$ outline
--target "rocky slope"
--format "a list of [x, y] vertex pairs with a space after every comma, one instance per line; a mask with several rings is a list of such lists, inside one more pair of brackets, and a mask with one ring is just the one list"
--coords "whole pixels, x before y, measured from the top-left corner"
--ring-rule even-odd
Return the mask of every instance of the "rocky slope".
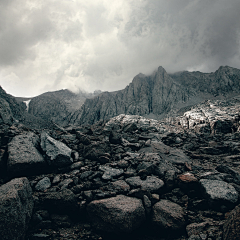
[[151, 118], [160, 119], [168, 113], [174, 113], [182, 107], [191, 106], [201, 102], [207, 99], [221, 99], [236, 95], [240, 93], [239, 87], [240, 81], [240, 70], [225, 66], [227, 67], [220, 67], [215, 73], [187, 72], [182, 72], [174, 74], [169, 74], [161, 67], [149, 77], [142, 74], [137, 75], [129, 85], [125, 89], [114, 92], [105, 92], [94, 98], [87, 100], [80, 110], [76, 111], [71, 117], [69, 123], [75, 125], [87, 123], [92, 124], [99, 120], [106, 120], [120, 114], [135, 114]]
[[[55, 123], [61, 126], [68, 124], [68, 119], [71, 114], [77, 110], [81, 108], [82, 105], [86, 99], [96, 97], [101, 91], [96, 91], [93, 93], [87, 93], [80, 91], [76, 94], [68, 90], [58, 90], [60, 91], [48, 92], [40, 95], [30, 99], [24, 99], [26, 104], [28, 108], [27, 107], [27, 112], [35, 117], [39, 117], [45, 120], [50, 120]], [[19, 100], [24, 100], [20, 98], [19, 98]]]
[[240, 99], [236, 97], [228, 100], [206, 101], [189, 109], [180, 116], [164, 119], [160, 121], [145, 118], [141, 116], [121, 114], [107, 121], [100, 121], [93, 125], [74, 126], [63, 129], [43, 131], [26, 129], [23, 125], [16, 123], [0, 130], [0, 139], [0, 235], [3, 240], [18, 239], [94, 239], [173, 240], [196, 240], [200, 239], [215, 240], [240, 239], [239, 225], [240, 213], [239, 209], [240, 197], [240, 126], [239, 119]]

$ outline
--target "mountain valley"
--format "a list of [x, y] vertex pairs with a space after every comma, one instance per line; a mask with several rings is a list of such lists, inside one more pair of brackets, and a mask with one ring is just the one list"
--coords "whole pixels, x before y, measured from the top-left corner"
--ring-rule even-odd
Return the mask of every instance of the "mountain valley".
[[67, 90], [46, 93], [34, 98], [16, 98], [8, 94], [1, 88], [0, 93], [0, 235], [2, 240], [67, 239], [86, 239], [103, 240], [107, 239], [160, 240], [224, 240], [240, 238], [240, 110], [240, 70], [229, 67], [220, 67], [215, 73], [183, 72], [169, 74], [161, 67], [150, 76], [138, 74], [125, 89], [114, 92], [96, 92], [91, 95], [81, 93], [75, 94]]

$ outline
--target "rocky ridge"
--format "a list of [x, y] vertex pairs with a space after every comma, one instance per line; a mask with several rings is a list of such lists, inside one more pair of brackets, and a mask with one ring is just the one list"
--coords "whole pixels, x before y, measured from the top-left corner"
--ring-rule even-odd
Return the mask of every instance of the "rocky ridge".
[[139, 73], [128, 86], [122, 90], [114, 92], [105, 92], [92, 99], [87, 99], [80, 109], [74, 112], [69, 119], [69, 123], [73, 125], [84, 124], [92, 124], [100, 120], [107, 120], [120, 114], [138, 115], [150, 118], [160, 119], [164, 117], [168, 114], [172, 117], [181, 108], [195, 105], [205, 100], [213, 99], [224, 99], [235, 95], [239, 95], [239, 90], [240, 70], [226, 66], [224, 67], [220, 67], [215, 73], [187, 72], [182, 72], [174, 74], [168, 74], [163, 67], [159, 67], [152, 75], [148, 76]]
[[[167, 239], [189, 240], [204, 239], [238, 239], [239, 233], [239, 195], [240, 191], [239, 98], [235, 97], [228, 100], [206, 101], [189, 109], [182, 116], [169, 118], [159, 121], [145, 118], [141, 116], [121, 114], [107, 121], [100, 121], [92, 125], [73, 126], [63, 129], [33, 130], [15, 122], [1, 127], [0, 137], [0, 167], [1, 187], [0, 208], [2, 212], [0, 222], [0, 233], [1, 239], [134, 239], [162, 240]], [[16, 231], [11, 230], [16, 225]]]
[[82, 105], [86, 99], [95, 97], [102, 92], [100, 91], [96, 91], [93, 93], [88, 93], [80, 91], [80, 89], [78, 93], [74, 93], [69, 90], [65, 89], [66, 90], [62, 90], [51, 92], [47, 92], [35, 97], [31, 98], [32, 99], [17, 98], [20, 102], [24, 100], [27, 108], [27, 112], [32, 115], [48, 121], [50, 120], [58, 125], [63, 126], [67, 125], [69, 120], [68, 120], [70, 115], [77, 110], [81, 108]]

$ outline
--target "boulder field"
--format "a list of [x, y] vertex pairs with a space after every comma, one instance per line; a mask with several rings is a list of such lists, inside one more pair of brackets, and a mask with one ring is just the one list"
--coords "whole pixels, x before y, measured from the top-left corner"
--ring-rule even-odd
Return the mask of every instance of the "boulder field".
[[216, 240], [239, 239], [240, 233], [240, 212], [239, 208], [240, 180], [240, 139], [238, 105], [238, 98], [230, 102], [224, 101], [211, 102], [207, 101], [186, 112], [181, 116], [158, 121], [134, 115], [120, 115], [107, 121], [100, 121], [93, 125], [72, 126], [56, 130], [47, 129], [43, 131], [30, 129], [18, 124], [1, 125], [0, 134], [0, 239], [6, 240], [67, 239], [136, 239], [162, 240], [166, 239], [189, 240]]

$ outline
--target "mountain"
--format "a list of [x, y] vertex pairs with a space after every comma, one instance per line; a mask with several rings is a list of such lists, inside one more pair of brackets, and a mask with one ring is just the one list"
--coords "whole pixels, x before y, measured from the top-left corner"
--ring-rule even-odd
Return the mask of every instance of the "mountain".
[[93, 93], [87, 93], [80, 91], [76, 94], [66, 89], [57, 91], [44, 93], [31, 99], [18, 98], [23, 101], [24, 101], [27, 107], [27, 112], [30, 114], [43, 119], [50, 120], [55, 123], [62, 126], [66, 125], [68, 122], [68, 117], [74, 112], [81, 107], [84, 102], [87, 98], [91, 98], [99, 94], [101, 92], [97, 91]]
[[24, 102], [7, 93], [4, 91], [0, 85], [0, 121], [1, 127], [5, 125], [10, 125], [10, 126], [14, 123], [18, 123], [22, 124], [26, 127], [28, 128], [39, 129], [48, 129], [50, 128], [55, 129], [57, 128], [55, 124], [47, 119], [42, 119], [41, 117], [30, 114], [26, 111], [26, 106]]
[[128, 114], [139, 115], [151, 118], [159, 119], [166, 116], [168, 113], [175, 114], [179, 109], [197, 104], [207, 99], [219, 99], [231, 97], [240, 94], [240, 70], [226, 66], [224, 67], [220, 67], [215, 73], [188, 72], [186, 71], [173, 74], [168, 74], [163, 67], [159, 67], [152, 75], [148, 76], [139, 73], [128, 86], [123, 90], [112, 92], [105, 92], [96, 97], [91, 99], [87, 99], [80, 109], [73, 113], [68, 122], [73, 125], [86, 124], [92, 124], [100, 120], [106, 120], [120, 114]]

